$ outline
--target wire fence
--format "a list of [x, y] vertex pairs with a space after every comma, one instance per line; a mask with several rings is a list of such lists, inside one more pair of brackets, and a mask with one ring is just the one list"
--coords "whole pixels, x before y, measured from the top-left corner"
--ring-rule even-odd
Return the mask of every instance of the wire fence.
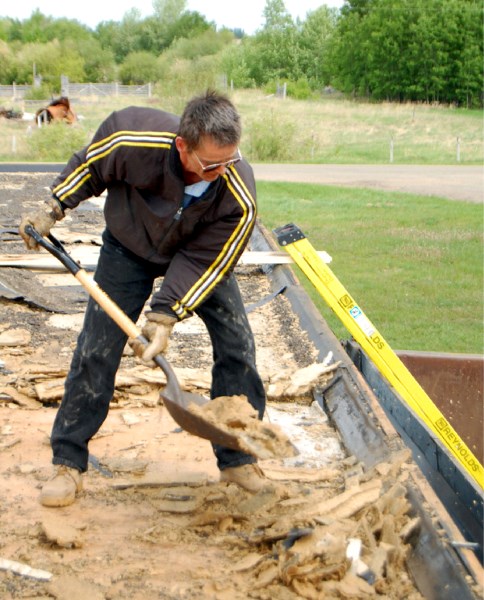
[[4, 98], [9, 100], [14, 101], [25, 98], [25, 96], [29, 93], [33, 86], [25, 85], [19, 85], [15, 84], [9, 85], [0, 85], [0, 98]]
[[[145, 98], [152, 98], [152, 84], [148, 83], [143, 85], [124, 85], [116, 82], [108, 83], [71, 83], [67, 81], [63, 81], [61, 95], [67, 96], [71, 98], [96, 97], [106, 97], [137, 96]], [[26, 99], [35, 90], [35, 86], [29, 85], [19, 85], [15, 84], [9, 85], [0, 85], [0, 98], [12, 101], [16, 101]]]

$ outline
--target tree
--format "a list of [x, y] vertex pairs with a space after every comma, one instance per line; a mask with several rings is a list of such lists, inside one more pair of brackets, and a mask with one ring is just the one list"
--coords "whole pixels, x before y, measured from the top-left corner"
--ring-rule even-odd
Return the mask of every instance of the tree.
[[15, 63], [14, 56], [10, 48], [7, 43], [0, 39], [0, 82], [4, 82], [9, 85], [15, 81]]
[[341, 14], [346, 17], [350, 14], [353, 14], [362, 17], [366, 15], [369, 11], [372, 0], [344, 0], [344, 3], [341, 9]]
[[42, 80], [54, 90], [60, 90], [60, 75], [66, 75], [73, 81], [85, 81], [85, 74], [83, 66], [83, 60], [75, 48], [70, 47], [55, 40], [44, 44], [27, 44], [22, 46], [20, 50], [16, 53], [15, 60], [16, 81], [24, 83], [33, 83], [33, 74], [35, 65], [35, 72], [42, 77]]
[[142, 51], [130, 53], [119, 67], [119, 75], [122, 83], [129, 85], [133, 84], [138, 85], [158, 80], [158, 70], [156, 57], [150, 53]]
[[77, 51], [82, 58], [84, 65], [85, 77], [85, 81], [92, 82], [100, 82], [104, 83], [116, 80], [117, 72], [116, 65], [113, 52], [107, 48], [103, 48], [97, 39], [91, 39], [87, 41], [81, 41], [76, 44]]
[[205, 18], [200, 13], [193, 11], [182, 13], [179, 19], [172, 24], [167, 31], [167, 36], [166, 40], [169, 46], [176, 40], [183, 38], [194, 38], [205, 32], [215, 32], [215, 26], [208, 23]]
[[299, 62], [300, 68], [304, 75], [314, 88], [330, 83], [331, 77], [330, 53], [336, 27], [338, 12], [335, 10], [322, 5], [320, 8], [307, 14], [306, 20], [302, 23], [300, 33], [298, 37], [299, 55]]
[[263, 11], [263, 15], [265, 22], [263, 29], [267, 32], [282, 32], [294, 26], [292, 19], [284, 4], [283, 0], [267, 0]]
[[10, 37], [12, 29], [14, 24], [12, 19], [7, 17], [2, 17], [0, 20], [0, 39], [6, 42], [10, 41]]
[[454, 59], [455, 71], [455, 84], [456, 94], [461, 104], [466, 107], [477, 106], [482, 106], [483, 100], [482, 92], [484, 87], [483, 76], [483, 64], [484, 48], [482, 31], [483, 15], [482, 5], [477, 2], [470, 2], [465, 10], [461, 10], [460, 4], [455, 0], [454, 6], [458, 13], [456, 17], [458, 24], [458, 43], [452, 51]]
[[187, 0], [153, 0], [153, 4], [154, 14], [157, 19], [168, 27], [172, 25], [181, 17], [182, 13], [186, 10]]
[[75, 20], [64, 18], [52, 20], [47, 27], [46, 34], [49, 41], [56, 39], [60, 41], [75, 41], [92, 39], [93, 33], [89, 28]]
[[345, 91], [350, 92], [354, 95], [370, 95], [369, 82], [369, 76], [371, 71], [367, 59], [370, 42], [365, 29], [359, 25], [359, 18], [357, 14], [350, 14], [341, 26], [333, 54], [335, 59], [333, 67], [335, 72], [336, 80], [336, 87]]
[[56, 39], [60, 41], [69, 40], [89, 39], [92, 35], [91, 30], [77, 21], [64, 18], [56, 19], [43, 15], [38, 9], [33, 11], [29, 18], [20, 23], [11, 23], [8, 29], [9, 35], [9, 40], [18, 40], [24, 43], [45, 43]]
[[156, 54], [169, 47], [174, 38], [172, 31], [171, 31], [181, 17], [186, 8], [187, 0], [153, 0], [154, 15], [149, 18], [146, 23], [146, 33], [147, 49]]
[[217, 32], [211, 29], [208, 29], [193, 37], [188, 38], [184, 37], [175, 40], [166, 53], [172, 61], [180, 58], [185, 59], [196, 59], [202, 56], [212, 56], [221, 52], [224, 48], [233, 41], [233, 34], [227, 30]]
[[270, 81], [289, 78], [298, 79], [301, 74], [298, 63], [297, 29], [282, 0], [266, 0], [266, 4], [263, 12], [265, 23], [262, 29], [256, 33], [254, 37], [244, 45], [246, 62], [249, 67], [250, 73], [257, 85], [262, 85]]
[[405, 101], [450, 102], [467, 105], [483, 103], [479, 93], [482, 88], [482, 5], [476, 0], [394, 0], [390, 3], [385, 0], [347, 0], [338, 25], [334, 58], [337, 84], [343, 91], [368, 95], [377, 100], [383, 99]]
[[248, 88], [255, 87], [255, 82], [251, 76], [250, 68], [248, 66], [245, 54], [241, 49], [240, 45], [231, 45], [226, 47], [222, 55], [221, 66], [222, 71], [226, 74], [228, 80], [232, 82], [238, 88]]
[[209, 29], [215, 30], [215, 25], [209, 24], [201, 14], [195, 11], [185, 11], [186, 0], [155, 0], [154, 4], [155, 12], [153, 16], [149, 17], [145, 20], [143, 37], [144, 43], [144, 49], [158, 55], [171, 46], [174, 41], [181, 38], [192, 38]]
[[98, 25], [96, 29], [96, 36], [103, 48], [109, 49], [113, 52], [115, 59], [118, 64], [122, 62], [127, 55], [133, 52], [141, 51], [145, 50], [145, 30], [140, 11], [135, 8], [133, 8], [124, 14], [121, 22], [119, 23], [113, 21], [103, 22]]
[[242, 39], [245, 35], [245, 33], [243, 29], [239, 28], [234, 28], [232, 31], [236, 39]]
[[22, 22], [21, 29], [21, 41], [24, 43], [44, 43], [50, 41], [48, 34], [49, 27], [52, 22], [52, 18], [44, 16], [37, 8], [32, 14], [30, 18]]
[[95, 32], [95, 36], [102, 48], [106, 50], [109, 50], [113, 53], [116, 63], [120, 63], [122, 59], [121, 53], [117, 51], [119, 46], [118, 39], [121, 35], [120, 24], [114, 21], [103, 21], [97, 25]]

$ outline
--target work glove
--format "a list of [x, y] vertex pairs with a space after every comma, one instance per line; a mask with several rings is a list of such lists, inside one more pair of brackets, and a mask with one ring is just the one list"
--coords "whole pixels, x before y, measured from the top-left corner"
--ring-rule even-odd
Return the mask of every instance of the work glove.
[[64, 217], [64, 213], [60, 203], [56, 198], [52, 197], [46, 203], [46, 207], [38, 210], [32, 214], [23, 215], [19, 228], [19, 234], [23, 239], [28, 249], [33, 250], [39, 250], [39, 245], [24, 229], [30, 224], [41, 236], [45, 237], [49, 235], [51, 229], [56, 222]]
[[132, 339], [129, 343], [136, 355], [140, 357], [143, 361], [148, 362], [152, 360], [158, 354], [165, 352], [167, 348], [170, 335], [174, 326], [178, 319], [164, 313], [159, 313], [150, 311], [146, 313], [147, 321], [142, 330], [142, 334], [150, 343], [146, 346], [137, 339]]

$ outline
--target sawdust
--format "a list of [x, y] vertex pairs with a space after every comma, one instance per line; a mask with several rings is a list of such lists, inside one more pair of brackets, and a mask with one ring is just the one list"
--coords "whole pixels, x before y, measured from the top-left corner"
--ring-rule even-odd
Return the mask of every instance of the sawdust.
[[190, 404], [188, 410], [205, 421], [212, 424], [227, 434], [237, 439], [240, 449], [260, 459], [295, 457], [298, 453], [297, 449], [278, 426], [258, 420], [258, 413], [249, 403], [247, 397], [243, 396], [221, 396], [202, 406]]
[[[257, 420], [243, 412], [229, 418], [229, 427], [241, 422], [264, 451], [271, 450], [271, 458], [258, 461], [272, 485], [254, 496], [233, 484], [221, 483], [210, 443], [179, 430], [160, 400], [161, 372], [140, 367], [128, 350], [124, 355], [109, 416], [91, 443], [89, 470], [84, 476], [84, 489], [74, 505], [58, 509], [45, 508], [38, 503], [39, 489], [52, 473], [49, 436], [80, 324], [75, 313], [53, 321], [49, 312], [23, 302], [0, 298], [2, 314], [1, 333], [25, 328], [31, 335], [28, 345], [3, 347], [0, 365], [0, 597], [108, 600], [184, 599], [221, 600], [279, 600], [355, 598], [421, 599], [405, 567], [413, 532], [418, 526], [404, 492], [410, 468], [406, 456], [395, 457], [367, 473], [345, 450], [321, 407], [315, 409], [308, 399], [312, 388], [334, 374], [315, 369], [318, 374], [308, 387], [308, 372], [299, 371], [315, 363], [315, 350], [301, 331], [285, 299], [281, 295], [248, 315], [255, 333], [259, 368], [268, 391], [272, 383], [281, 395], [270, 397], [262, 439], [251, 428]], [[194, 389], [206, 394], [212, 357], [208, 335], [197, 318], [177, 326], [167, 355], [185, 389]], [[17, 226], [20, 213], [39, 204], [52, 176], [1, 175], [3, 228]], [[264, 298], [270, 287], [259, 269], [244, 267], [237, 270], [246, 304]], [[76, 213], [70, 226], [80, 234], [100, 234], [103, 214], [94, 205]], [[0, 239], [3, 254], [25, 252], [20, 241], [10, 234]], [[306, 389], [301, 397], [293, 386], [290, 404], [280, 404], [280, 398], [301, 376]], [[64, 308], [80, 291], [60, 285]], [[296, 445], [299, 455], [281, 458], [288, 449], [285, 439]], [[361, 552], [347, 554], [359, 539]], [[56, 293], [55, 287], [48, 290], [49, 306]], [[10, 569], [3, 558], [18, 566]]]
[[[413, 518], [403, 490], [407, 473], [405, 457], [355, 478], [353, 461], [335, 461], [326, 477], [316, 469], [300, 468], [297, 481], [282, 459], [259, 462], [273, 485], [254, 495], [232, 484], [220, 483], [210, 444], [180, 431], [164, 408], [133, 410], [139, 421], [131, 427], [124, 422], [121, 411], [113, 409], [98, 436], [92, 441], [91, 451], [100, 463], [96, 469], [92, 462], [84, 480], [84, 490], [74, 505], [60, 509], [42, 508], [37, 499], [40, 486], [50, 474], [50, 449], [46, 443], [55, 410], [45, 408], [28, 412], [10, 407], [0, 410], [2, 439], [17, 438], [18, 443], [1, 451], [3, 469], [0, 501], [2, 520], [1, 555], [53, 574], [50, 582], [0, 571], [0, 598], [42, 596], [67, 599], [72, 585], [77, 593], [94, 588], [102, 599], [193, 598], [229, 600], [283, 598], [372, 598], [379, 592], [387, 598], [420, 599], [404, 568]], [[363, 542], [360, 556], [368, 581], [354, 575], [346, 551], [352, 538]], [[71, 585], [62, 588], [67, 577]]]

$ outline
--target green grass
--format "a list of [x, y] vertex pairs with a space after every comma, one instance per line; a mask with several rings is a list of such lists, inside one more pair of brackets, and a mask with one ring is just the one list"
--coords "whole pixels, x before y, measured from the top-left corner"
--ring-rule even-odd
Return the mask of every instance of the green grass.
[[[482, 164], [484, 157], [482, 110], [458, 110], [449, 107], [418, 104], [379, 103], [375, 104], [351, 102], [343, 99], [335, 100], [326, 98], [316, 101], [281, 100], [262, 97], [255, 91], [236, 92], [234, 97], [243, 117], [244, 126], [250, 130], [253, 123], [268, 130], [266, 135], [277, 137], [284, 128], [295, 128], [282, 159], [294, 162], [365, 164], [390, 162], [390, 146], [393, 141], [393, 163], [400, 164]], [[251, 140], [248, 135], [243, 150], [250, 154]], [[459, 139], [460, 162], [456, 160]]]
[[[316, 250], [326, 250], [332, 257], [331, 269], [393, 349], [417, 350], [481, 354], [483, 350], [483, 213], [482, 205], [405, 194], [314, 185], [258, 182], [259, 215], [264, 225], [270, 230], [288, 223], [297, 224]], [[298, 277], [337, 336], [345, 340], [350, 336], [304, 275], [296, 268]]]
[[[472, 165], [484, 163], [483, 124], [482, 111], [418, 104], [381, 103], [377, 104], [353, 102], [342, 99], [322, 98], [316, 101], [283, 100], [265, 96], [260, 90], [238, 90], [231, 95], [242, 116], [243, 130], [241, 145], [242, 152], [251, 160], [279, 162], [360, 164], [365, 163], [381, 164], [390, 162], [390, 145], [393, 141], [393, 163], [398, 164], [457, 164], [457, 147], [459, 139], [460, 163]], [[63, 160], [69, 159], [71, 146], [78, 138], [88, 142], [101, 122], [110, 112], [132, 104], [155, 107], [179, 114], [189, 97], [167, 96], [144, 99], [133, 97], [101, 98], [71, 98], [72, 107], [81, 119], [74, 127], [65, 126], [65, 136], [58, 135], [56, 154], [63, 153]], [[46, 132], [38, 131], [33, 122], [14, 122], [0, 118], [0, 161], [49, 161], [49, 153], [45, 151]], [[49, 100], [16, 104], [13, 108], [32, 113], [46, 104]]]

